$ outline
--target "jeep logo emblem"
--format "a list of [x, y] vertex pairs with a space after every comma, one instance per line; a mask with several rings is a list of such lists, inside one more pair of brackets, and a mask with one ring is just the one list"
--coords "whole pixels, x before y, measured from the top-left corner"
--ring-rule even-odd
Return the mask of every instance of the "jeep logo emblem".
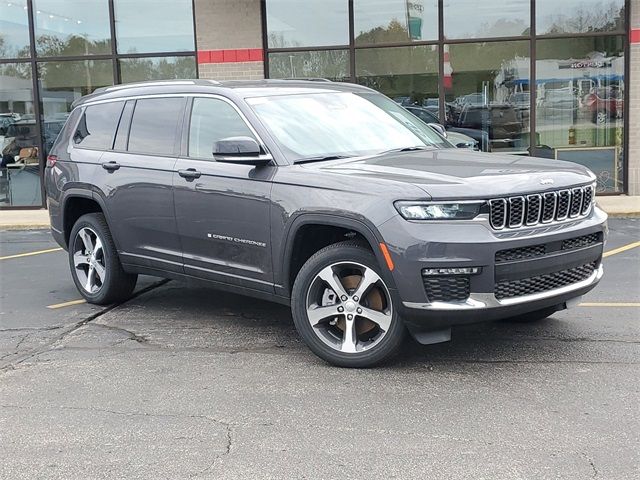
[[542, 185], [549, 185], [554, 184], [554, 180], [550, 178], [545, 178], [543, 179], [542, 179], [538, 182]]

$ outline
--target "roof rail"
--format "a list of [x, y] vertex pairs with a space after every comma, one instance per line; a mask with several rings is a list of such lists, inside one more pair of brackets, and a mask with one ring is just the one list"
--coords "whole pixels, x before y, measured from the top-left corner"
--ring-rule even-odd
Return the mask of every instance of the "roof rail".
[[307, 78], [300, 78], [295, 77], [291, 78], [285, 78], [281, 80], [301, 81], [305, 81], [326, 82], [332, 82], [332, 80], [325, 78], [318, 77], [314, 78], [313, 77]]
[[103, 93], [107, 92], [139, 87], [151, 86], [174, 85], [187, 85], [206, 84], [221, 85], [220, 81], [208, 79], [198, 79], [194, 80], [162, 80], [138, 82], [101, 87], [94, 90], [92, 93]]

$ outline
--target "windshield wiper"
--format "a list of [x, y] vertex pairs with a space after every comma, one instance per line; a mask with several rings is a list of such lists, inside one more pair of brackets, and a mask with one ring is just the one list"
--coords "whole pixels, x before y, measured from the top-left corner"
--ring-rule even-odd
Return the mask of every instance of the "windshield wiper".
[[301, 163], [307, 163], [321, 161], [337, 160], [338, 159], [352, 158], [354, 156], [348, 155], [327, 155], [325, 156], [309, 157], [300, 159], [295, 161], [296, 164]]
[[432, 146], [410, 146], [406, 147], [403, 147], [391, 149], [379, 152], [375, 155], [381, 155], [389, 153], [400, 152], [418, 151], [423, 150], [429, 150], [436, 149], [436, 147]]

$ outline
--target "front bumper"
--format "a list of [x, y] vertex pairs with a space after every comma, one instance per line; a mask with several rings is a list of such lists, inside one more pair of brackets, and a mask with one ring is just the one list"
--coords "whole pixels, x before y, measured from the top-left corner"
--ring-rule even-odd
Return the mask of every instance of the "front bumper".
[[[539, 310], [560, 310], [595, 287], [603, 275], [601, 260], [607, 229], [607, 215], [595, 207], [590, 215], [581, 219], [543, 226], [502, 231], [495, 231], [484, 221], [428, 223], [412, 222], [396, 217], [379, 227], [396, 265], [393, 274], [398, 300], [404, 320], [411, 327], [423, 330], [437, 329], [456, 324], [502, 319]], [[435, 301], [428, 296], [421, 273], [424, 268], [451, 268], [456, 267], [481, 267], [481, 273], [469, 276], [469, 296], [462, 300]], [[588, 263], [592, 269], [588, 274], [573, 281], [537, 291], [506, 295], [502, 293], [496, 295], [500, 282], [537, 280], [546, 276], [577, 268]], [[540, 256], [503, 263], [497, 263], [496, 253], [511, 249], [520, 249], [540, 245], [553, 246], [558, 249]], [[565, 251], [563, 242], [596, 233], [601, 240], [595, 244]]]

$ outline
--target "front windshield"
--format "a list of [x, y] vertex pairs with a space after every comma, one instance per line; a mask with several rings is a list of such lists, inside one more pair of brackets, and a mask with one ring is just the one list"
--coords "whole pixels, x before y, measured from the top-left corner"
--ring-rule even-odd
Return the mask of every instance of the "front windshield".
[[327, 158], [372, 155], [391, 150], [410, 148], [441, 148], [450, 146], [447, 141], [416, 117], [383, 95], [372, 93], [329, 92], [306, 93], [247, 98], [247, 102], [270, 131], [289, 160], [293, 162]]

